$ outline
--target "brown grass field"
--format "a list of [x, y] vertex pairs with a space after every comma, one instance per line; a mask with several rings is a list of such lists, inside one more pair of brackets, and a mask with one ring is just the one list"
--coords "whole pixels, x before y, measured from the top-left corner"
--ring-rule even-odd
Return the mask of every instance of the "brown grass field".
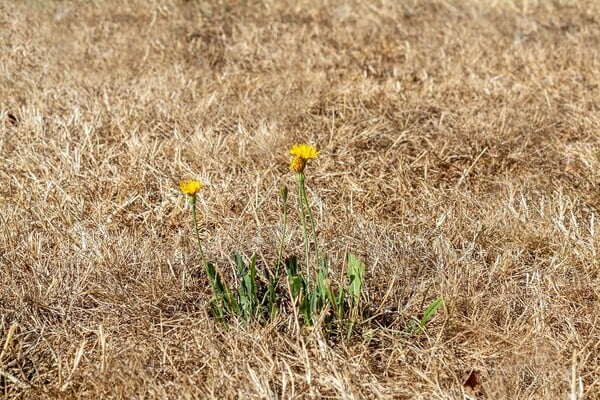
[[[600, 192], [600, 1], [471, 0], [281, 1], [90, 1], [0, 0], [0, 397], [8, 399], [296, 399], [600, 399], [600, 273], [598, 268]], [[342, 280], [346, 254], [353, 251], [368, 266], [362, 311], [371, 316], [350, 340], [334, 340], [318, 327], [298, 329], [288, 308], [272, 324], [219, 324], [207, 313], [210, 291], [195, 244], [189, 207], [177, 184], [181, 178], [200, 178], [205, 185], [198, 199], [205, 253], [233, 280], [232, 252], [258, 256], [261, 268], [275, 262], [282, 218], [278, 187], [289, 185], [291, 206], [296, 204], [295, 177], [288, 169], [290, 145], [301, 141], [315, 144], [322, 154], [307, 167], [307, 181], [322, 251], [330, 255], [334, 281]], [[446, 302], [420, 335], [408, 335], [407, 327], [439, 295]], [[303, 257], [302, 231], [297, 211], [291, 210], [285, 253]]]

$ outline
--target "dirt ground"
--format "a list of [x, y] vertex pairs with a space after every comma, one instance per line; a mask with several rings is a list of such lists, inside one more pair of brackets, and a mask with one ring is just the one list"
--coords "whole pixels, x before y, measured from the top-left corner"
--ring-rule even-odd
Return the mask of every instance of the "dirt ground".
[[[10, 399], [248, 399], [600, 399], [600, 278], [598, 258], [600, 147], [600, 3], [595, 1], [475, 0], [278, 1], [108, 0], [88, 1], [0, 0], [0, 397]], [[353, 251], [367, 266], [363, 311], [371, 317], [351, 340], [333, 340], [321, 329], [298, 328], [289, 309], [271, 324], [218, 324], [208, 315], [209, 286], [199, 263], [188, 204], [177, 186], [181, 178], [198, 178], [205, 184], [198, 201], [205, 254], [232, 277], [232, 252], [258, 256], [260, 269], [275, 262], [282, 220], [279, 187], [290, 186], [290, 205], [296, 205], [295, 178], [289, 170], [289, 146], [299, 142], [313, 143], [322, 153], [306, 167], [307, 181], [322, 251], [329, 255], [334, 281], [342, 280], [345, 255]], [[409, 335], [407, 328], [438, 295], [445, 303], [420, 335]], [[285, 242], [286, 254], [303, 256], [302, 228], [293, 210]]]

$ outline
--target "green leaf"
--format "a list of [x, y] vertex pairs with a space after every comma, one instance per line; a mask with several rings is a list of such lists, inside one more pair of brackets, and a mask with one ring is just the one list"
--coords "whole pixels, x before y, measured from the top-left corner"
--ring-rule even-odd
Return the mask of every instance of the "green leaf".
[[423, 316], [415, 333], [419, 334], [425, 326], [435, 314], [439, 308], [443, 305], [443, 298], [439, 297], [431, 303], [424, 313]]
[[365, 271], [365, 267], [363, 263], [358, 260], [351, 252], [348, 256], [348, 266], [347, 273], [349, 280], [349, 282], [347, 290], [350, 297], [352, 308], [357, 308], [360, 297], [360, 292], [363, 284]]
[[219, 309], [219, 315], [223, 315], [225, 309], [231, 314], [235, 314], [239, 312], [239, 306], [235, 300], [232, 297], [228, 287], [223, 281], [215, 265], [209, 262], [205, 262], [205, 269], [213, 290], [213, 296], [216, 304], [214, 305]]
[[[347, 336], [349, 338], [351, 337], [359, 312], [359, 307], [360, 295], [364, 280], [365, 268], [364, 264], [358, 260], [354, 254], [350, 253], [348, 256], [348, 263], [347, 274], [349, 282], [347, 288], [350, 304], [350, 320], [348, 325]], [[340, 290], [340, 298], [344, 295]]]
[[268, 269], [266, 270], [267, 280], [268, 278], [267, 290], [261, 302], [261, 306], [266, 302], [269, 313], [269, 319], [272, 320], [274, 319], [278, 312], [277, 299], [277, 294], [276, 290], [279, 279], [279, 265], [277, 265], [274, 272], [272, 272]]
[[236, 311], [246, 321], [257, 315], [259, 304], [256, 283], [256, 258], [255, 256], [251, 259], [250, 264], [246, 265], [239, 254], [234, 254], [234, 257], [240, 281], [240, 285], [237, 290], [239, 301], [239, 306]]
[[320, 270], [317, 275], [317, 291], [318, 299], [322, 304], [328, 297], [328, 293], [330, 284], [329, 275], [328, 269], [325, 263]]

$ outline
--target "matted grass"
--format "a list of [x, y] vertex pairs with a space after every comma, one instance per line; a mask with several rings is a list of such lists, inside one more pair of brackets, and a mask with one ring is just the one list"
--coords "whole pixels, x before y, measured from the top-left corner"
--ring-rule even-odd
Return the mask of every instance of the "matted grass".
[[[600, 399], [600, 361], [598, 231], [600, 152], [600, 4], [595, 1], [307, 1], [295, 2], [174, 1], [4, 1], [0, 3], [0, 387], [5, 398], [387, 398]], [[198, 200], [205, 251], [227, 274], [233, 271], [231, 253], [258, 254], [259, 266], [274, 263], [281, 220], [279, 186], [294, 186], [287, 150], [294, 142], [316, 143], [322, 155], [306, 171], [322, 250], [331, 255], [333, 279], [341, 280], [344, 257], [351, 250], [366, 264], [365, 311], [379, 316], [350, 341], [328, 341], [319, 329], [297, 329], [292, 315], [284, 312], [274, 324], [223, 327], [208, 317], [209, 286], [200, 266], [187, 204], [176, 183], [182, 178], [200, 178], [206, 186]], [[446, 303], [418, 338], [407, 335], [406, 327], [439, 295]], [[287, 254], [303, 255], [302, 235], [297, 213], [290, 214]]]

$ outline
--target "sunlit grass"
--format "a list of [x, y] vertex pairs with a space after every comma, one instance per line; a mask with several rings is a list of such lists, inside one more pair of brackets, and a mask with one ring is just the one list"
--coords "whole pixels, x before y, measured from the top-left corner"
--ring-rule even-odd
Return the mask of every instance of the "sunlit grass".
[[[31, 1], [0, 1], [0, 398], [14, 399], [258, 398], [263, 399], [375, 398], [592, 399], [598, 394], [600, 321], [596, 317], [599, 298], [598, 180], [600, 161], [598, 1], [449, 0], [346, 2], [308, 0], [300, 2], [101, 1]], [[178, 187], [178, 178], [202, 178], [196, 183]], [[307, 151], [289, 152], [302, 143], [315, 149]]]

